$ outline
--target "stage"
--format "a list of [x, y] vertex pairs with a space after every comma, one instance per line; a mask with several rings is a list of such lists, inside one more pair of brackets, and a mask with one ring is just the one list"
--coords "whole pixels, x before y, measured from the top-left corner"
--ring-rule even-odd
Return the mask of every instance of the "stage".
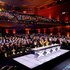
[[[69, 50], [65, 50], [61, 49], [59, 50], [58, 50], [49, 54], [45, 55], [46, 56], [35, 57], [35, 54], [29, 54], [27, 55], [14, 58], [13, 59], [13, 60], [22, 65], [30, 69], [33, 69], [38, 67], [45, 63], [49, 62], [50, 61], [63, 55], [69, 52]], [[57, 60], [57, 62], [58, 62], [58, 61]], [[53, 61], [53, 63], [54, 63], [54, 62]]]

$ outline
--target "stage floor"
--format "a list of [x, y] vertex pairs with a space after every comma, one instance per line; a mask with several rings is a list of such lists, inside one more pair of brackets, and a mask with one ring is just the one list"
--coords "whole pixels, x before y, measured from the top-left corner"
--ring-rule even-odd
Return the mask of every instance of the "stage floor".
[[46, 55], [47, 56], [41, 56], [37, 58], [36, 58], [34, 54], [29, 54], [27, 55], [14, 58], [12, 59], [23, 65], [31, 69], [36, 67], [51, 60], [64, 54], [68, 52], [69, 52], [69, 50], [65, 50], [61, 49], [57, 51]]

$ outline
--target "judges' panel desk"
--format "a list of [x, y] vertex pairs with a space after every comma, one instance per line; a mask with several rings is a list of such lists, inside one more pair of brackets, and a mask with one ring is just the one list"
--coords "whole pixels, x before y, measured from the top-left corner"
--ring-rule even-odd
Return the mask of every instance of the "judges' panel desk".
[[[63, 50], [61, 49], [55, 52], [52, 53], [50, 53], [44, 56], [41, 56], [41, 57], [36, 57], [36, 55], [33, 54], [29, 54], [24, 56], [20, 56], [20, 57], [13, 58], [13, 60], [27, 67], [27, 68], [30, 68], [25, 70], [30, 70], [35, 68], [43, 64], [46, 63], [49, 61], [53, 60], [54, 59], [70, 51], [69, 50]], [[41, 69], [37, 69], [37, 70], [41, 70]], [[35, 70], [36, 70], [36, 69]]]
[[[12, 59], [23, 65], [27, 67], [28, 68], [30, 68], [26, 70], [28, 70], [31, 69], [29, 70], [34, 69], [37, 70], [34, 68], [39, 68], [37, 67], [43, 64], [48, 62], [49, 61], [53, 60], [58, 57], [62, 55], [64, 55], [64, 54], [69, 52], [69, 50], [66, 50], [60, 49], [60, 45], [58, 44], [53, 44], [51, 45], [37, 48], [33, 48], [32, 50], [34, 53], [33, 55], [32, 53], [27, 55], [14, 58]], [[36, 69], [39, 70], [41, 69]]]
[[32, 50], [36, 58], [37, 57], [44, 56], [50, 54], [59, 50], [60, 50], [60, 44], [52, 44], [50, 45], [37, 48], [32, 48]]

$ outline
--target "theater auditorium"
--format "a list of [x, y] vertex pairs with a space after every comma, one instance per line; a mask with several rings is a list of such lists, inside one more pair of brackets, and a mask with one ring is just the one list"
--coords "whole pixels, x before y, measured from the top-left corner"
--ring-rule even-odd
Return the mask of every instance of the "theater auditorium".
[[70, 0], [0, 0], [0, 70], [70, 70]]

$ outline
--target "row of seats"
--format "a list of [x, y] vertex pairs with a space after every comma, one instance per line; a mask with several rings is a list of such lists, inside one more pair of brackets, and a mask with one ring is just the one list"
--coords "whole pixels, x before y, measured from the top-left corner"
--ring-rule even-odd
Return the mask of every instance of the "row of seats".
[[0, 51], [0, 56], [7, 57], [14, 57], [20, 55], [24, 55], [30, 53], [30, 50], [32, 50], [28, 47], [24, 48], [24, 47], [20, 49], [15, 50], [17, 49], [7, 50], [9, 49], [5, 50], [1, 51], [3, 52]]
[[7, 65], [3, 66], [0, 68], [0, 70], [17, 70], [17, 66]]

